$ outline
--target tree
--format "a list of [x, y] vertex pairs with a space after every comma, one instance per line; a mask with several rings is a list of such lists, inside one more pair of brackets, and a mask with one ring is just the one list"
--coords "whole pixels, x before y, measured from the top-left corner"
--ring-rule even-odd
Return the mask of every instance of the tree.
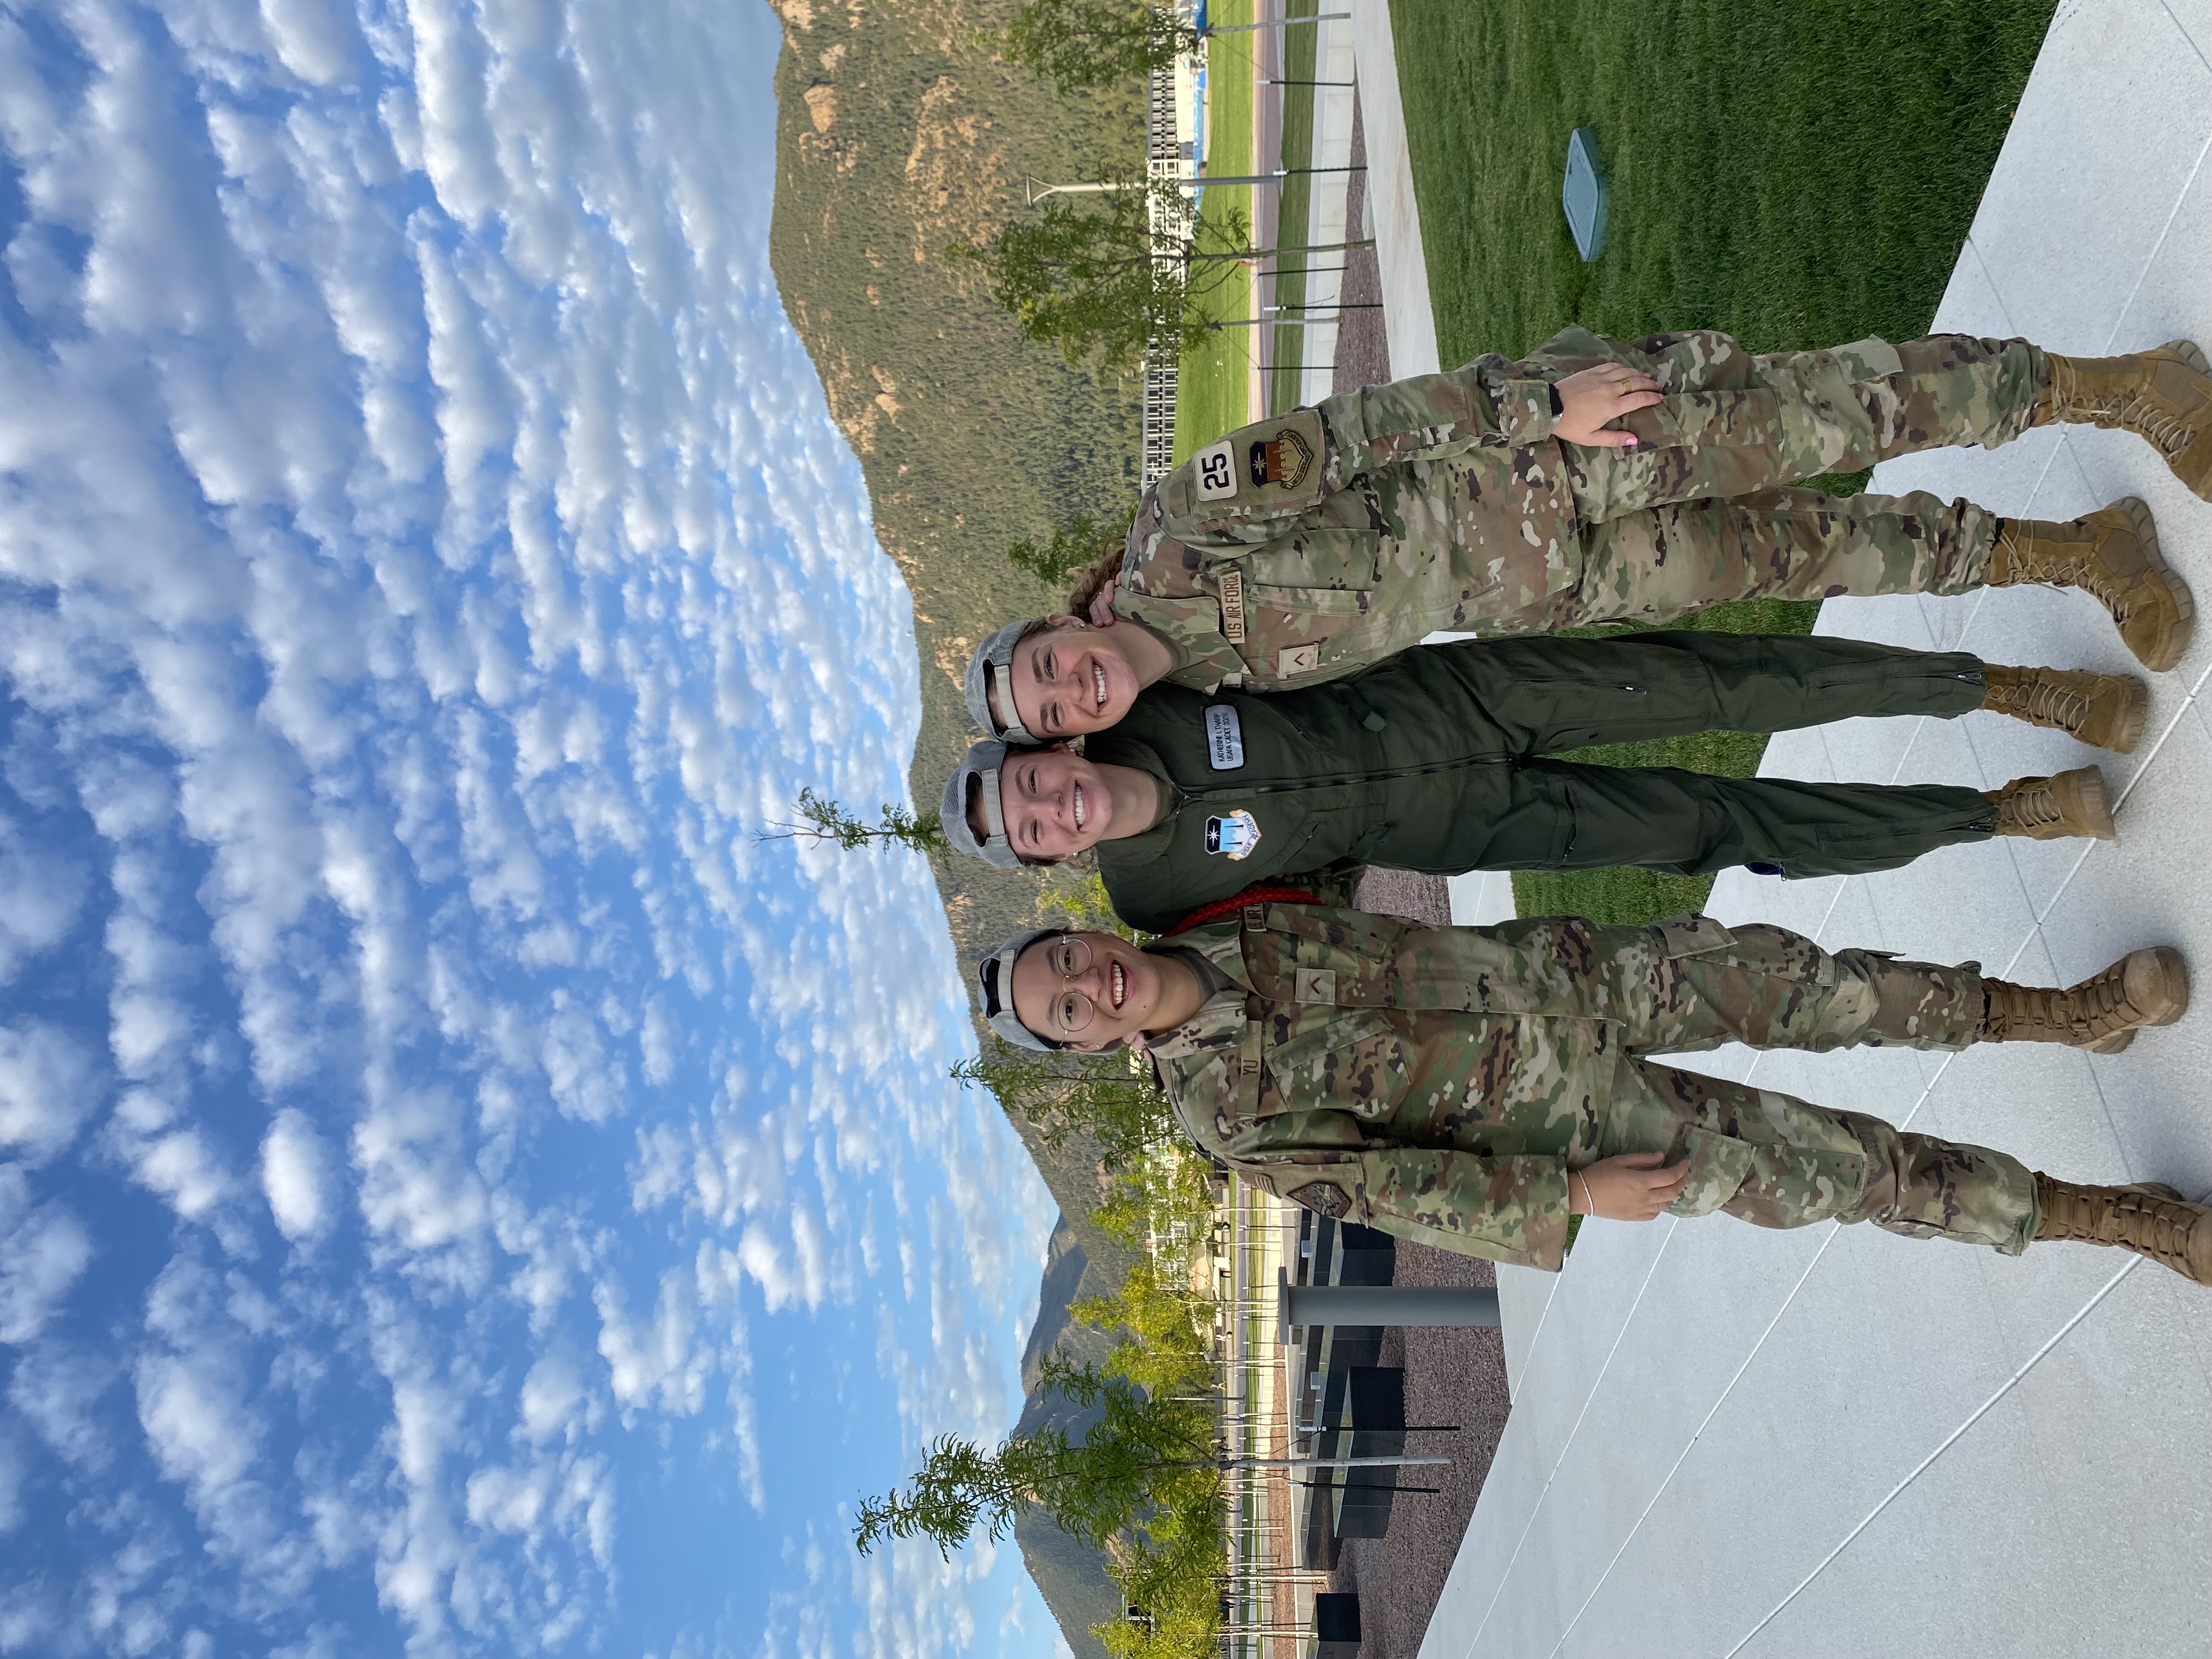
[[1132, 1066], [1132, 1056], [1121, 1051], [1096, 1057], [1066, 1050], [1043, 1054], [1017, 1048], [994, 1036], [988, 1051], [952, 1067], [951, 1078], [965, 1085], [980, 1084], [990, 1091], [1004, 1111], [1026, 1120], [1046, 1146], [1057, 1149], [1076, 1134], [1090, 1134], [1098, 1144], [1103, 1165], [1109, 1173], [1130, 1167], [1156, 1149], [1176, 1141], [1180, 1133], [1167, 1100], [1148, 1073]]
[[1050, 586], [1061, 587], [1073, 574], [1094, 561], [1109, 544], [1118, 544], [1125, 538], [1139, 503], [1133, 500], [1126, 510], [1104, 519], [1081, 512], [1054, 528], [1048, 540], [1042, 546], [1024, 538], [1007, 549], [1007, 558], [1014, 566]]
[[1197, 52], [1204, 37], [1194, 25], [1182, 20], [1171, 7], [1140, 0], [1025, 0], [994, 43], [1006, 60], [1032, 69], [1054, 82], [1060, 92], [1109, 87], [1144, 77]]
[[803, 822], [798, 824], [781, 823], [756, 836], [762, 842], [801, 838], [834, 843], [849, 851], [868, 846], [899, 844], [928, 854], [947, 849], [948, 846], [940, 822], [888, 803], [882, 806], [883, 822], [872, 825], [845, 811], [838, 803], [822, 798], [809, 787], [802, 788], [796, 810]]
[[1009, 222], [984, 243], [954, 245], [946, 257], [981, 267], [992, 300], [1012, 315], [1026, 337], [1057, 347], [1072, 365], [1094, 356], [1103, 368], [1131, 368], [1152, 349], [1177, 356], [1203, 343], [1210, 325], [1200, 301], [1230, 278], [1239, 263], [1256, 257], [1245, 215], [1239, 209], [1192, 217], [1179, 180], [1146, 179], [1118, 181], [1092, 195], [1047, 198], [1033, 217]]
[[1212, 1401], [1148, 1395], [1129, 1380], [1053, 1353], [1042, 1361], [1040, 1386], [1097, 1415], [1077, 1444], [1057, 1425], [1010, 1437], [992, 1452], [959, 1437], [945, 1436], [927, 1448], [923, 1466], [904, 1487], [860, 1504], [855, 1526], [855, 1545], [863, 1555], [887, 1540], [925, 1537], [946, 1555], [978, 1529], [994, 1542], [1005, 1536], [1023, 1509], [1038, 1507], [1060, 1530], [1097, 1548], [1126, 1530], [1142, 1541], [1147, 1517], [1158, 1511], [1218, 1505], [1223, 1460], [1215, 1437], [1215, 1407]]

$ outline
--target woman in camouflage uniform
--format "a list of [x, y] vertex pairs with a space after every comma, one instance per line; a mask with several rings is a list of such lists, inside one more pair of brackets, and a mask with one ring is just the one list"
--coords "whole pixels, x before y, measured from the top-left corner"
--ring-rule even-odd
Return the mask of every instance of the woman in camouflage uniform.
[[2001, 1152], [1899, 1130], [1881, 1119], [1652, 1062], [1644, 1056], [1737, 1042], [1819, 1051], [1863, 1043], [1956, 1051], [1982, 1042], [2048, 1041], [2109, 1053], [2185, 1012], [2188, 984], [2178, 951], [2140, 950], [2069, 991], [2037, 989], [1862, 950], [1832, 952], [1776, 926], [1729, 928], [1698, 915], [1649, 927], [1601, 927], [1575, 918], [1536, 919], [1480, 928], [1423, 927], [1346, 908], [1349, 892], [1327, 883], [1310, 891], [1261, 890], [1143, 950], [1110, 934], [1041, 930], [1012, 939], [979, 967], [979, 992], [989, 1024], [1007, 1041], [1032, 1048], [1146, 1046], [1185, 1132], [1255, 1185], [1323, 1212], [1464, 1254], [1557, 1270], [1575, 1213], [1634, 1220], [1721, 1211], [1763, 1226], [1865, 1221], [1910, 1237], [1945, 1237], [2016, 1255], [2035, 1241], [2065, 1238], [2121, 1246], [2212, 1284], [2212, 1212], [2164, 1186], [2094, 1188], [2055, 1180]]

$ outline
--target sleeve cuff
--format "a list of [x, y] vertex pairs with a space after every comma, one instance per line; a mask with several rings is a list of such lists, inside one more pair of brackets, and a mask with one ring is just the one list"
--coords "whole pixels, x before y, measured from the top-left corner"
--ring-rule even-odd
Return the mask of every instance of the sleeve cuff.
[[1498, 386], [1496, 392], [1497, 413], [1500, 433], [1507, 443], [1516, 446], [1538, 443], [1552, 436], [1562, 408], [1556, 388], [1549, 380], [1508, 380]]

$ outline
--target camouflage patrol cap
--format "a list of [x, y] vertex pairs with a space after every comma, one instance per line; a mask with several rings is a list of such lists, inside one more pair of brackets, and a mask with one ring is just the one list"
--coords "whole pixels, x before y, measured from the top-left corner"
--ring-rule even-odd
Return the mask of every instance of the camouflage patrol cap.
[[[953, 848], [1000, 868], [1017, 868], [1020, 863], [1007, 836], [1000, 801], [1000, 769], [1008, 751], [1008, 744], [994, 739], [975, 744], [946, 785], [940, 808], [940, 821], [946, 838]], [[987, 836], [979, 842], [970, 824], [967, 807], [969, 780], [980, 780], [981, 804]]]
[[[1014, 647], [1035, 621], [1025, 617], [1009, 623], [993, 633], [976, 647], [967, 667], [964, 680], [965, 698], [973, 720], [988, 736], [1024, 743], [1037, 741], [1022, 726], [1012, 695], [1011, 665]], [[994, 721], [987, 693], [989, 676], [995, 671], [999, 682], [1000, 706], [1006, 719], [1003, 725]]]
[[1054, 927], [1039, 927], [1014, 935], [978, 964], [977, 975], [979, 1000], [986, 1021], [994, 1031], [1010, 1044], [1034, 1052], [1051, 1053], [1066, 1046], [1031, 1031], [1020, 1020], [1013, 1009], [1011, 978], [1016, 961], [1027, 947], [1042, 939], [1057, 936], [1066, 930]]

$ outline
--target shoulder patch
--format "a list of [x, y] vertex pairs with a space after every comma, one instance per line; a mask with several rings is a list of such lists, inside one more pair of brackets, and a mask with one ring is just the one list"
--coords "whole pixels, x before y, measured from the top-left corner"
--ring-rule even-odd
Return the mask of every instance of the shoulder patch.
[[1291, 1201], [1326, 1217], [1340, 1218], [1348, 1214], [1352, 1207], [1349, 1197], [1341, 1187], [1331, 1182], [1317, 1181], [1297, 1188], [1285, 1195]]
[[1193, 475], [1200, 499], [1208, 501], [1233, 498], [1238, 492], [1238, 483], [1232, 443], [1224, 439], [1192, 456]]

